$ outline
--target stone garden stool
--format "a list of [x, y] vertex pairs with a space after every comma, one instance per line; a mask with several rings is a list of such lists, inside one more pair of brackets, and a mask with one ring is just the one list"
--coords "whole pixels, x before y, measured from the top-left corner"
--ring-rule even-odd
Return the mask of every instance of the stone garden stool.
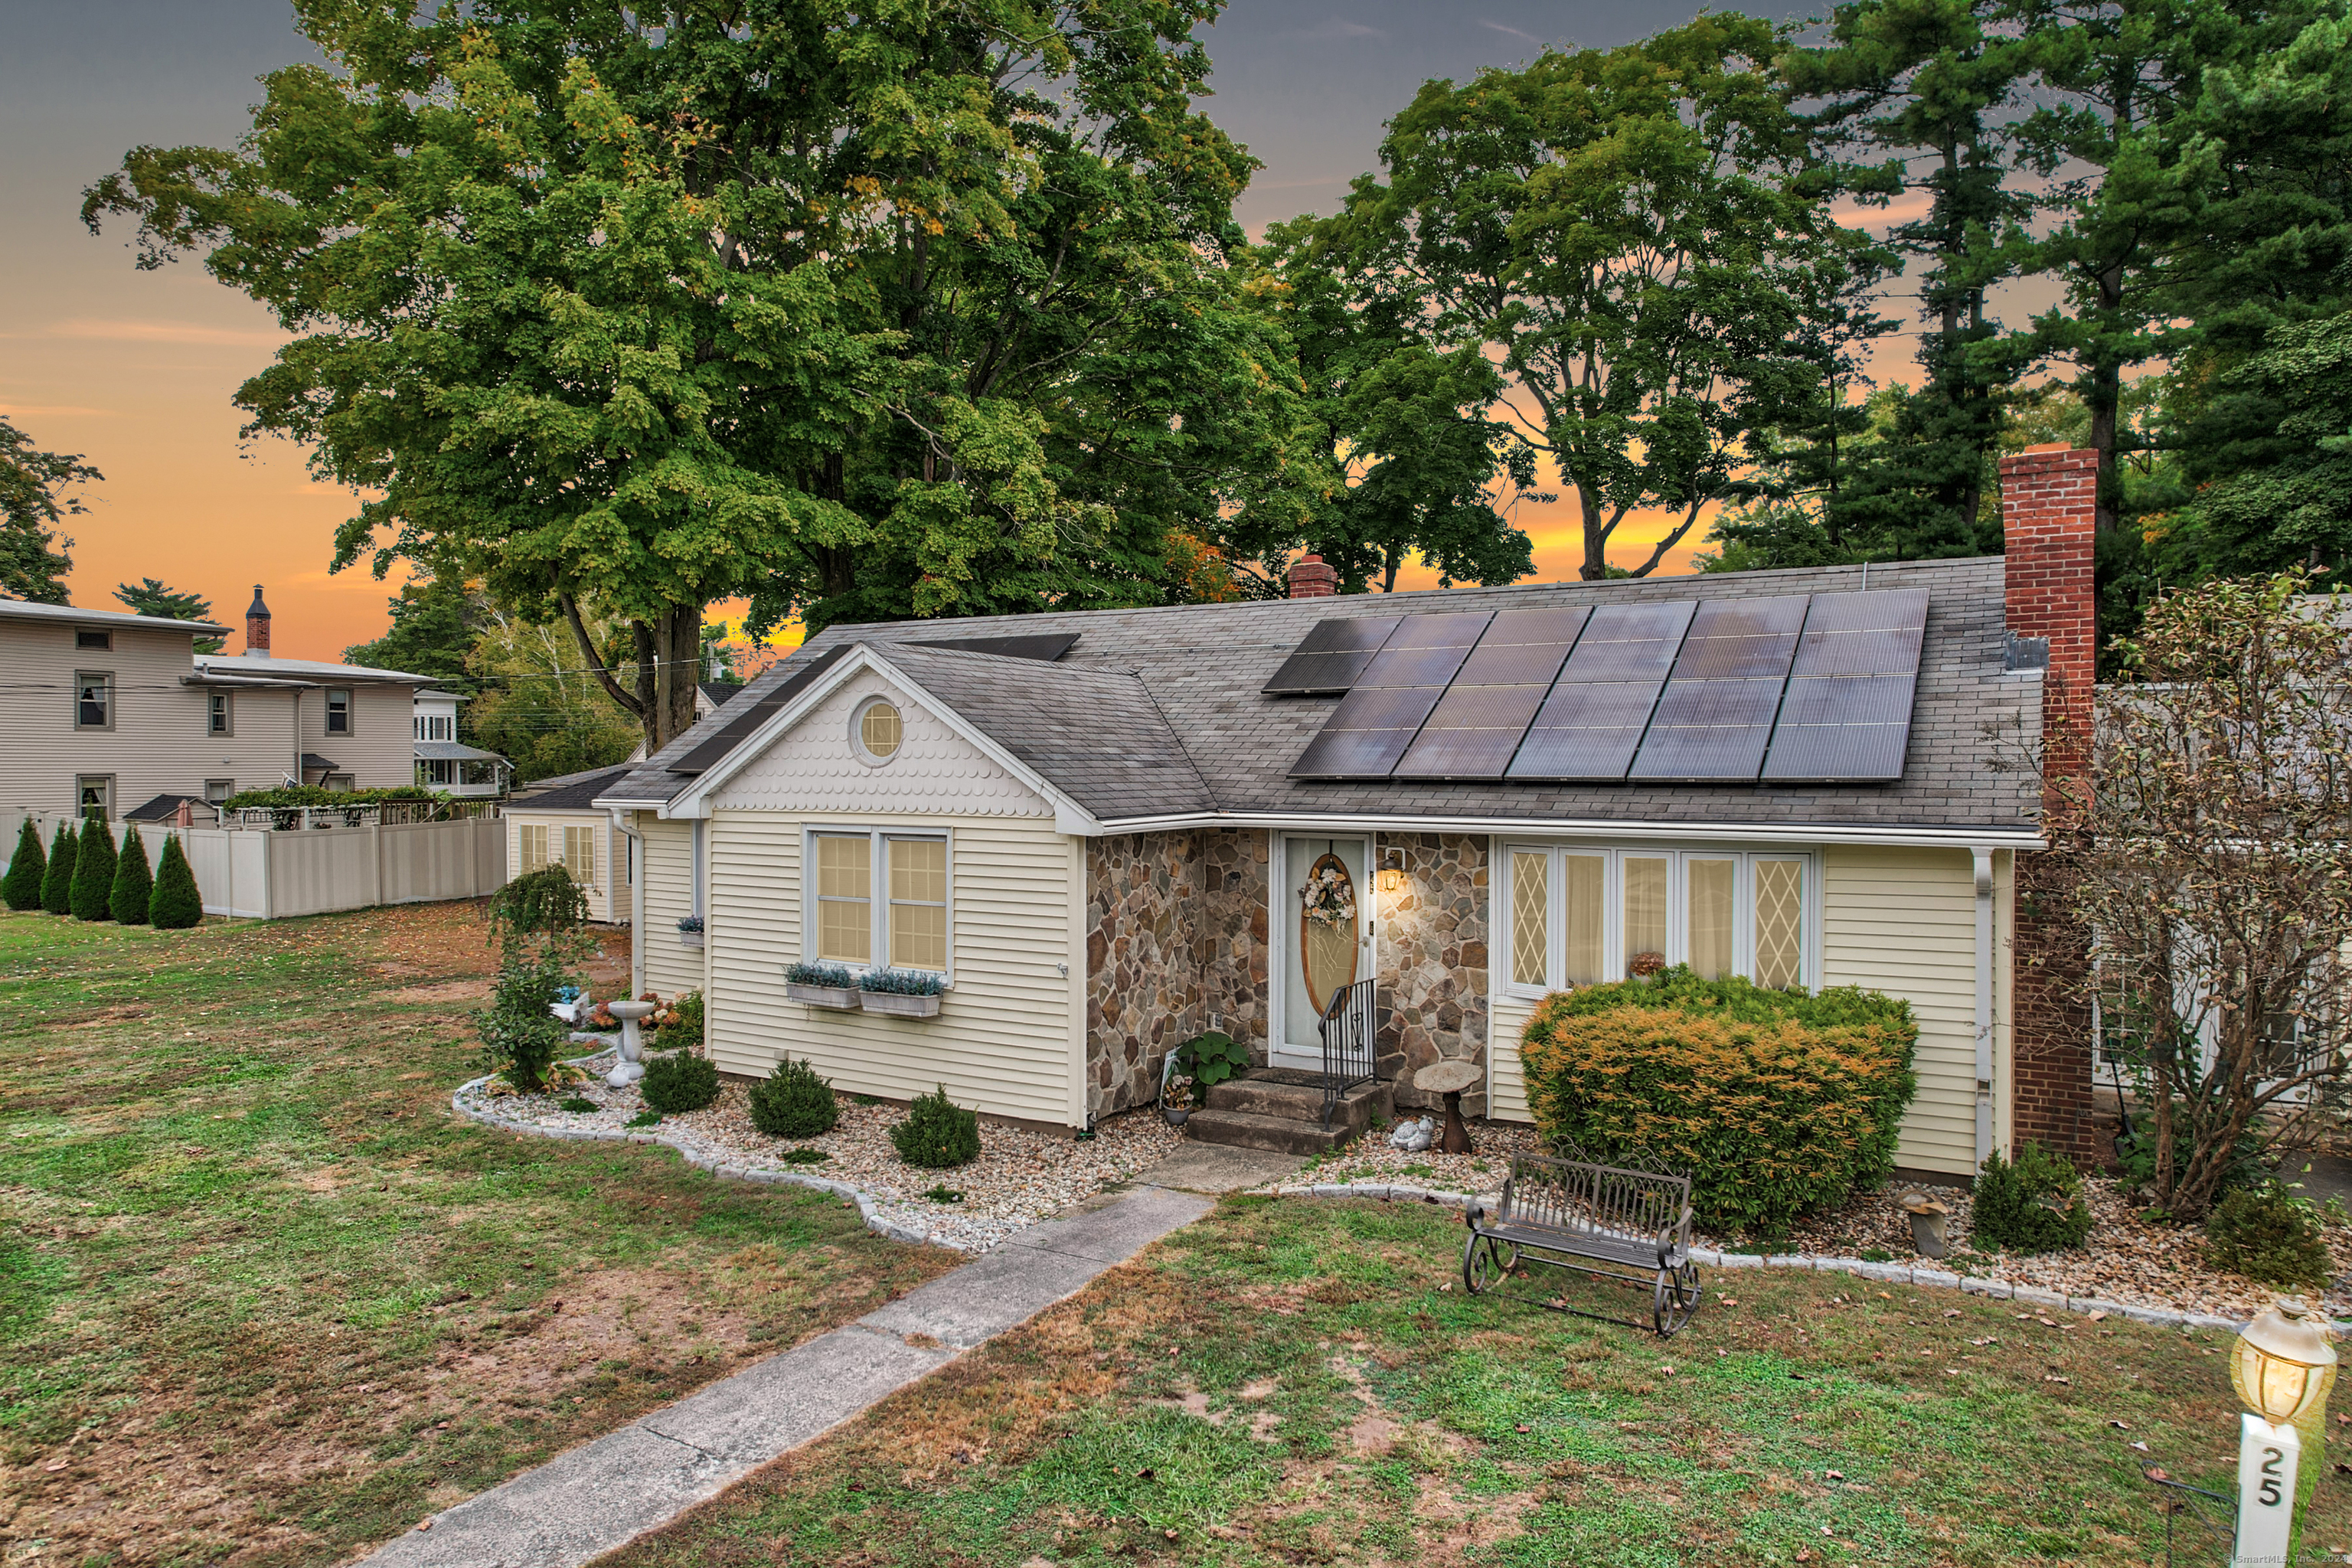
[[1444, 1152], [1466, 1154], [1475, 1152], [1468, 1130], [1460, 1113], [1459, 1102], [1462, 1093], [1476, 1086], [1484, 1077], [1483, 1070], [1477, 1064], [1462, 1060], [1445, 1060], [1419, 1070], [1414, 1076], [1414, 1086], [1423, 1091], [1440, 1094], [1444, 1098], [1446, 1116], [1438, 1147]]

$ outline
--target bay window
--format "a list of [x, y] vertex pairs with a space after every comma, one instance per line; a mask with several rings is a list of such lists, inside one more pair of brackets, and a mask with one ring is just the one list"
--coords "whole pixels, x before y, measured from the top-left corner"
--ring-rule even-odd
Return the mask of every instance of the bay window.
[[1505, 990], [1526, 996], [1686, 964], [1705, 978], [1739, 975], [1773, 988], [1819, 984], [1813, 955], [1817, 880], [1810, 852], [1586, 847], [1516, 843], [1498, 858], [1506, 882], [1499, 906], [1507, 929], [1501, 935]]
[[809, 833], [809, 885], [805, 947], [808, 959], [856, 968], [898, 968], [947, 973], [950, 968], [950, 853], [945, 835], [826, 828]]

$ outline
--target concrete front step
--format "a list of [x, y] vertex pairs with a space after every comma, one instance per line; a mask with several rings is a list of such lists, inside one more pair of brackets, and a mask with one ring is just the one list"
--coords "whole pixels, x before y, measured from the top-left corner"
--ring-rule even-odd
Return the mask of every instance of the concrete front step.
[[1287, 1069], [1256, 1068], [1207, 1091], [1205, 1107], [1194, 1111], [1185, 1126], [1188, 1136], [1199, 1142], [1307, 1156], [1339, 1146], [1360, 1133], [1377, 1119], [1384, 1121], [1393, 1115], [1393, 1087], [1386, 1083], [1357, 1085], [1334, 1106], [1329, 1127], [1324, 1126], [1322, 1089], [1317, 1075]]

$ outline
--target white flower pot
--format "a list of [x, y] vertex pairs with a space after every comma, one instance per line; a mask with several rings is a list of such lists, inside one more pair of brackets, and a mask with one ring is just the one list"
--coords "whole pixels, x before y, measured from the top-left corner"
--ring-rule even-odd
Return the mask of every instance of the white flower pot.
[[921, 1018], [934, 1016], [940, 1011], [940, 995], [917, 995], [861, 990], [858, 994], [863, 1009], [868, 1012], [896, 1016]]
[[860, 993], [854, 988], [827, 986], [786, 982], [785, 994], [789, 999], [818, 1006], [842, 1010], [856, 1010], [859, 1006]]
[[705, 931], [680, 931], [678, 935], [681, 947], [688, 949], [699, 950], [705, 946]]

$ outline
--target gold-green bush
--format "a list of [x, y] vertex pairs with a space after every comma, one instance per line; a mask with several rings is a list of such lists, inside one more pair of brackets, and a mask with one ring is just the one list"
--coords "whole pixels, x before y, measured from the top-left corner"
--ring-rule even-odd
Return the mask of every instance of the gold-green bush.
[[1918, 1034], [1907, 1003], [1850, 986], [1807, 994], [1763, 989], [1741, 979], [1704, 980], [1680, 966], [1649, 979], [1599, 985], [1546, 997], [1523, 1031], [1520, 1050], [1528, 1101], [1543, 1136], [1601, 1158], [1642, 1152], [1691, 1173], [1696, 1220], [1711, 1233], [1778, 1237], [1802, 1213], [1833, 1205], [1891, 1170], [1903, 1111], [1916, 1089], [1911, 1062]]

